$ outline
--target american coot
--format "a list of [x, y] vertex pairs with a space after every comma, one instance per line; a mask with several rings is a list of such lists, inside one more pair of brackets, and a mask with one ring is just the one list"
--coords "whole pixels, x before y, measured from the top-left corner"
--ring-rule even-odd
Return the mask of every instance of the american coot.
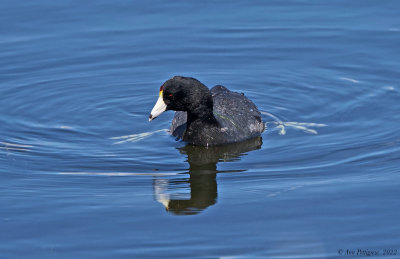
[[170, 130], [173, 135], [180, 139], [191, 144], [201, 146], [212, 146], [243, 141], [260, 135], [264, 131], [265, 126], [261, 118], [261, 115], [254, 103], [242, 94], [230, 91], [225, 87], [220, 85], [214, 86], [210, 91], [206, 86], [196, 79], [189, 77], [176, 76], [168, 80], [160, 87], [159, 97], [149, 117], [149, 121], [153, 120], [166, 110], [172, 110], [176, 111]]

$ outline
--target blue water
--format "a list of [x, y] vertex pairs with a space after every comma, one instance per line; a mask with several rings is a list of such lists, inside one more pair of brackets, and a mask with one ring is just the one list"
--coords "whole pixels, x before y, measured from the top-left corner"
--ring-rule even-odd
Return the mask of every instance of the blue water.
[[[335, 258], [357, 253], [377, 252], [380, 258], [387, 252], [394, 258], [400, 257], [400, 80], [400, 3], [396, 1], [251, 1], [174, 1], [133, 2], [121, 1], [1, 1], [0, 18], [0, 258]], [[246, 95], [263, 111], [275, 115], [282, 123], [264, 113], [268, 128], [259, 139], [237, 145], [207, 149], [192, 147], [177, 141], [166, 132], [174, 113], [167, 112], [149, 124], [148, 115], [158, 96], [158, 86], [174, 75], [193, 76], [210, 87], [220, 84]]]

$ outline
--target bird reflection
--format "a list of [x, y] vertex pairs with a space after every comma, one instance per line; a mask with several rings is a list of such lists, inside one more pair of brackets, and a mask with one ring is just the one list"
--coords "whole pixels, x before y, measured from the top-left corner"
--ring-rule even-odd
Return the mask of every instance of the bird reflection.
[[156, 178], [153, 183], [155, 199], [164, 205], [167, 211], [176, 215], [192, 215], [200, 212], [210, 206], [215, 204], [217, 200], [217, 187], [216, 174], [218, 173], [217, 166], [217, 162], [229, 162], [239, 160], [245, 154], [253, 150], [260, 149], [262, 144], [262, 137], [257, 137], [243, 142], [220, 146], [206, 147], [187, 145], [178, 149], [180, 153], [186, 155], [189, 166], [189, 179], [162, 179]]

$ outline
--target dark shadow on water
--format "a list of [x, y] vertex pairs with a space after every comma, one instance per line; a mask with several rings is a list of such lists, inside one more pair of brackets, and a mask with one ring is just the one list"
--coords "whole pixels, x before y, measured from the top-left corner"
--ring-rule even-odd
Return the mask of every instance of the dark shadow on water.
[[[202, 147], [187, 145], [178, 149], [180, 153], [187, 156], [187, 161], [189, 164], [189, 179], [174, 179], [156, 178], [153, 183], [154, 187], [154, 194], [157, 201], [163, 204], [168, 212], [177, 215], [191, 215], [199, 213], [208, 207], [215, 204], [217, 200], [218, 193], [216, 175], [218, 173], [217, 166], [218, 162], [230, 162], [240, 160], [242, 156], [251, 151], [260, 149], [262, 145], [262, 137], [257, 137], [252, 139], [239, 143], [213, 147]], [[181, 193], [186, 190], [186, 195]], [[246, 170], [237, 170], [241, 172]]]

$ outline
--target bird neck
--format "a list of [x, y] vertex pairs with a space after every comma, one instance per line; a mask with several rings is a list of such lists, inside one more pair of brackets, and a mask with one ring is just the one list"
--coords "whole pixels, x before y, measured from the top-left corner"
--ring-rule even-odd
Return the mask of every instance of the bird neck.
[[196, 121], [200, 121], [204, 123], [215, 125], [217, 125], [218, 124], [216, 119], [213, 113], [213, 108], [211, 107], [203, 108], [205, 107], [198, 107], [198, 108], [187, 111], [187, 122], [189, 125], [193, 122]]

